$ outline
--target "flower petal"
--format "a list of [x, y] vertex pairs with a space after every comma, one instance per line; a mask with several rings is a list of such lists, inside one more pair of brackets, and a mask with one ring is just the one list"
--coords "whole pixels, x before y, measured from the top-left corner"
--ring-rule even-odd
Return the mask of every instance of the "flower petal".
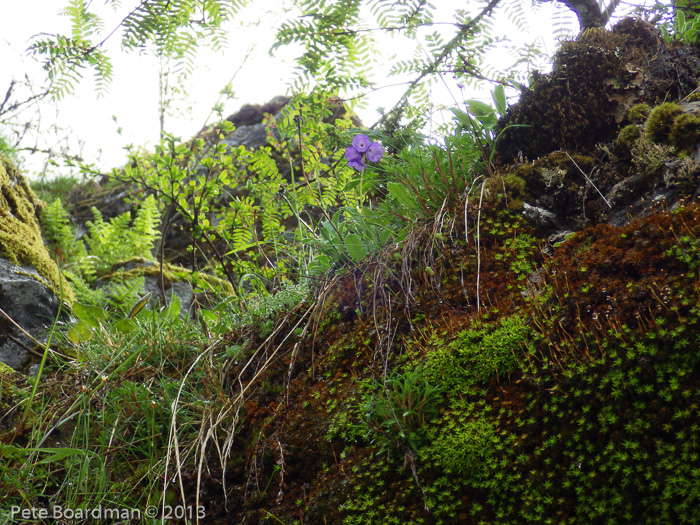
[[345, 152], [345, 156], [346, 158], [349, 162], [356, 161], [362, 161], [362, 155], [356, 148], [351, 146], [351, 147], [346, 148]]
[[370, 162], [376, 162], [382, 158], [384, 150], [382, 145], [378, 142], [374, 142], [369, 146], [366, 154], [367, 158]]
[[364, 169], [364, 163], [363, 154], [359, 152], [356, 148], [351, 146], [345, 149], [345, 156], [348, 162], [348, 166], [360, 170]]
[[370, 144], [370, 140], [368, 136], [363, 134], [358, 134], [353, 138], [352, 145], [356, 150], [363, 154], [369, 148]]
[[359, 171], [363, 170], [365, 166], [362, 160], [358, 160], [360, 161], [348, 161], [348, 166], [353, 168]]

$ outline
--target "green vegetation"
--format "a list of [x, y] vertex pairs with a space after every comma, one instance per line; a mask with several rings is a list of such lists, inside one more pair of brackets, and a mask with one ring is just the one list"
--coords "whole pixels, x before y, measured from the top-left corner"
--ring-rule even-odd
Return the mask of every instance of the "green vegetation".
[[478, 322], [473, 323], [469, 329], [459, 332], [454, 339], [448, 343], [439, 338], [431, 342], [431, 349], [427, 355], [428, 369], [425, 375], [446, 394], [456, 394], [463, 392], [467, 385], [486, 384], [500, 376], [507, 381], [508, 374], [517, 369], [518, 361], [516, 356], [522, 352], [522, 345], [527, 344], [532, 336], [531, 330], [518, 315], [501, 319], [497, 326], [490, 324], [480, 327]]
[[[128, 212], [105, 222], [100, 212], [93, 207], [94, 220], [86, 223], [88, 232], [83, 239], [77, 240], [75, 229], [70, 222], [68, 212], [63, 208], [60, 198], [53, 201], [46, 209], [42, 216], [43, 231], [47, 240], [60, 258], [62, 273], [72, 285], [78, 301], [91, 305], [102, 305], [107, 302], [118, 308], [125, 309], [127, 304], [136, 301], [144, 285], [143, 275], [114, 268], [117, 263], [122, 263], [130, 259], [153, 260], [152, 251], [156, 240], [160, 235], [157, 229], [160, 219], [155, 199], [150, 195], [137, 211], [133, 220]], [[108, 277], [108, 286], [95, 288], [96, 281]]]
[[402, 451], [407, 446], [416, 452], [424, 437], [424, 433], [431, 418], [437, 415], [438, 396], [439, 391], [423, 377], [423, 369], [414, 369], [388, 378], [382, 383], [366, 383], [365, 386], [368, 390], [362, 408], [365, 413], [365, 423], [369, 431], [366, 435], [372, 443], [377, 443], [382, 448], [392, 448]]
[[[616, 142], [596, 145], [596, 151], [556, 151], [537, 161], [506, 166], [498, 163], [498, 140], [508, 140], [510, 127], [498, 132], [499, 117], [507, 113], [504, 89], [493, 90], [494, 108], [473, 101], [454, 113], [454, 123], [437, 144], [392, 121], [372, 129], [357, 129], [351, 114], [338, 111], [337, 98], [324, 91], [294, 96], [278, 115], [265, 118], [268, 146], [228, 150], [224, 141], [235, 129], [225, 120], [186, 143], [166, 134], [153, 152], [133, 151], [126, 167], [110, 174], [129, 193], [132, 210], [109, 219], [95, 207], [81, 237], [57, 182], [48, 194], [57, 196], [45, 207], [19, 179], [3, 185], [3, 198], [14, 203], [15, 239], [25, 230], [41, 246], [43, 236], [58, 263], [51, 283], [75, 296], [68, 325], [55, 326], [38, 374], [26, 378], [0, 369], [0, 521], [12, 523], [11, 508], [160, 508], [152, 523], [170, 508], [188, 509], [163, 520], [191, 523], [500, 524], [541, 523], [692, 523], [700, 521], [700, 309], [698, 302], [700, 203], [687, 199], [671, 210], [659, 206], [621, 227], [612, 227], [591, 179], [603, 171], [607, 189], [642, 165], [655, 169], [696, 140], [696, 121], [686, 119], [676, 103], [633, 108]], [[285, 41], [307, 45], [300, 71], [300, 80], [320, 77], [330, 82], [336, 73], [322, 51], [330, 46], [354, 71], [364, 47], [325, 32], [316, 47], [308, 45], [309, 34], [358, 17], [355, 4], [344, 13], [337, 2], [329, 2], [323, 17], [284, 26]], [[542, 197], [585, 208], [574, 218], [594, 225], [550, 240], [551, 227], [524, 219], [525, 202]], [[69, 61], [81, 58], [60, 45], [86, 45], [97, 26], [84, 2], [72, 2], [69, 12], [80, 27], [73, 41], [41, 44]], [[189, 17], [167, 24], [158, 1], [151, 25], [134, 18], [127, 34], [137, 44], [152, 33], [190, 26]], [[143, 290], [147, 277], [157, 277], [161, 291], [187, 281], [195, 294], [188, 312], [173, 291], [162, 305]], [[399, 19], [377, 1], [374, 14], [414, 29], [433, 20], [417, 3], [414, 18]], [[424, 66], [449, 64], [434, 45]], [[215, 35], [218, 28], [216, 2], [204, 2]], [[109, 80], [102, 54], [86, 62]], [[42, 209], [43, 229], [32, 223], [34, 207]], [[181, 1], [171, 9], [193, 15]], [[459, 42], [479, 41], [479, 35], [463, 35]], [[595, 29], [584, 40], [606, 39]], [[73, 70], [57, 88], [67, 89]]]
[[674, 121], [678, 116], [682, 114], [682, 110], [678, 104], [670, 102], [666, 102], [658, 106], [651, 111], [647, 120], [645, 130], [648, 138], [653, 142], [669, 142], [671, 132], [673, 127]]

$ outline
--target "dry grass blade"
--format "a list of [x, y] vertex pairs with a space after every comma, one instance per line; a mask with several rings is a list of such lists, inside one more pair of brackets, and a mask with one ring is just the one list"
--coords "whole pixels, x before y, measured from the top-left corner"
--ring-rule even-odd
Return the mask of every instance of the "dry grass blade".
[[613, 208], [609, 202], [606, 198], [598, 188], [584, 171], [580, 167], [575, 161], [569, 154], [568, 152], [565, 152], [570, 161], [571, 161], [586, 179], [593, 187], [597, 191], [604, 201], [609, 208]]

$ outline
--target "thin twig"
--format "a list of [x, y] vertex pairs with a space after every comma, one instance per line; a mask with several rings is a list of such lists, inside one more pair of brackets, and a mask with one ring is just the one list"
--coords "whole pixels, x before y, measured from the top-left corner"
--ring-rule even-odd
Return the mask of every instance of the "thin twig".
[[480, 274], [481, 260], [480, 237], [480, 221], [482, 206], [484, 190], [486, 181], [482, 183], [477, 216], [476, 242], [477, 246], [477, 268], [476, 289], [476, 293], [477, 311], [480, 312]]
[[580, 168], [573, 158], [570, 156], [568, 152], [565, 152], [567, 156], [576, 167], [583, 175], [586, 179], [600, 195], [608, 206], [609, 208], [613, 208], [609, 202], [606, 198], [584, 171]]

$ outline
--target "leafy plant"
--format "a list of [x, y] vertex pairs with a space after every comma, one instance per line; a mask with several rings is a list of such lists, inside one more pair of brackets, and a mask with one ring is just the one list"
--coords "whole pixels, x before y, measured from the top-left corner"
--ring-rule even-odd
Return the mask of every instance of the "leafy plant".
[[[118, 26], [122, 29], [121, 45], [124, 50], [138, 50], [153, 44], [158, 55], [174, 56], [181, 67], [191, 71], [194, 64], [195, 51], [202, 42], [208, 42], [216, 49], [221, 48], [227, 33], [220, 27], [246, 3], [239, 0], [202, 0], [195, 2], [184, 0], [152, 0], [142, 2], [125, 16]], [[102, 47], [117, 31], [105, 34], [102, 18], [94, 13], [89, 2], [82, 0], [70, 0], [61, 13], [70, 18], [71, 36], [42, 34], [30, 44], [29, 51], [33, 54], [44, 56], [44, 69], [48, 71], [52, 94], [59, 98], [73, 91], [82, 74], [83, 69], [93, 69], [98, 91], [105, 92], [112, 80], [113, 72], [111, 60]], [[118, 0], [110, 0], [106, 2], [116, 8], [119, 4]]]
[[320, 217], [329, 219], [333, 207], [358, 203], [358, 196], [349, 183], [356, 176], [354, 170], [342, 163], [343, 154], [339, 134], [352, 125], [349, 119], [341, 118], [329, 123], [332, 113], [326, 95], [316, 93], [293, 98], [277, 116], [266, 121], [270, 145], [249, 151], [242, 146], [230, 149], [223, 140], [235, 130], [230, 122], [224, 120], [212, 130], [188, 143], [181, 143], [173, 137], [167, 137], [152, 155], [134, 155], [131, 163], [122, 173], [115, 171], [113, 177], [157, 193], [166, 203], [165, 230], [177, 215], [186, 221], [191, 239], [190, 266], [225, 276], [242, 296], [250, 293], [263, 294], [286, 281], [297, 279], [308, 257], [307, 243], [316, 238]]
[[700, 31], [700, 14], [696, 14], [693, 18], [686, 18], [685, 12], [681, 9], [676, 9], [676, 13], [673, 22], [673, 28], [671, 32], [664, 25], [660, 26], [662, 35], [667, 42], [671, 42], [674, 38], [686, 44], [692, 44], [697, 42]]
[[471, 133], [463, 133], [457, 130], [454, 134], [446, 137], [443, 146], [428, 144], [415, 144], [399, 152], [393, 162], [387, 162], [385, 168], [388, 175], [386, 183], [388, 198], [383, 204], [383, 208], [408, 221], [418, 217], [430, 217], [445, 205], [449, 210], [456, 207], [464, 194], [470, 192], [483, 171], [483, 152]]
[[106, 287], [98, 288], [94, 286], [97, 279], [112, 273], [114, 264], [133, 258], [153, 260], [151, 252], [159, 233], [157, 229], [160, 219], [160, 215], [154, 196], [148, 196], [136, 211], [133, 221], [128, 212], [106, 222], [97, 208], [93, 208], [94, 221], [87, 223], [88, 232], [83, 239], [77, 239], [75, 229], [70, 222], [68, 213], [63, 207], [60, 199], [54, 200], [46, 209], [41, 218], [44, 232], [62, 266], [63, 273], [73, 287], [79, 301], [92, 305], [100, 305], [107, 301], [118, 307], [128, 310], [127, 304], [134, 302], [143, 289], [143, 277], [129, 274], [122, 269], [115, 272], [110, 276], [110, 282]]
[[440, 401], [439, 391], [425, 379], [421, 370], [416, 368], [388, 377], [383, 383], [375, 382], [366, 382], [362, 384], [367, 390], [363, 404], [364, 422], [367, 428], [366, 435], [383, 448], [401, 450], [406, 446], [416, 452], [427, 434], [427, 422], [436, 415]]
[[330, 221], [322, 221], [319, 238], [308, 240], [313, 245], [318, 246], [326, 258], [316, 258], [317, 262], [328, 268], [335, 264], [357, 263], [370, 254], [384, 247], [390, 242], [400, 241], [406, 234], [405, 229], [399, 229], [397, 222], [393, 216], [381, 210], [374, 210], [347, 206], [335, 213]]

